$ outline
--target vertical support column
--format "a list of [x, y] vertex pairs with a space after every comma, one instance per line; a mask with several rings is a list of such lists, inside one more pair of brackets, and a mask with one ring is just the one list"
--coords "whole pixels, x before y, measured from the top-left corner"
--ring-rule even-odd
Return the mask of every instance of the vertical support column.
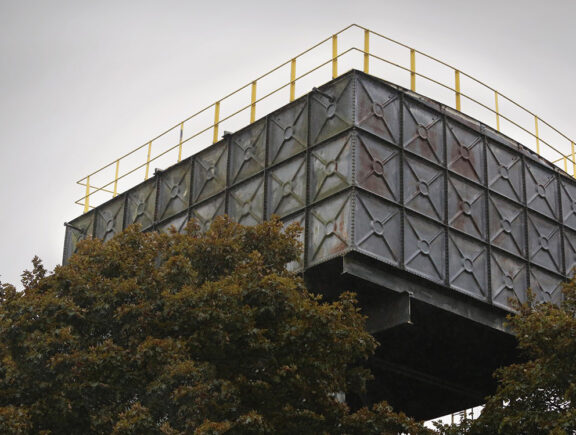
[[119, 172], [119, 165], [120, 161], [119, 158], [116, 162], [115, 169], [114, 190], [113, 188], [113, 197], [117, 196], [117, 188]]
[[411, 74], [410, 72], [411, 78], [411, 90], [414, 91], [416, 90], [416, 68], [415, 55], [415, 51], [414, 49], [410, 49], [410, 66]]
[[495, 105], [496, 119], [496, 123], [497, 131], [500, 131], [500, 118], [499, 111], [498, 92], [496, 91], [494, 91], [495, 97]]
[[151, 140], [148, 145], [147, 159], [145, 173], [145, 179], [146, 181], [149, 177], [149, 168], [151, 156], [151, 152], [152, 142]]
[[90, 176], [86, 177], [86, 191], [84, 201], [84, 213], [85, 213], [89, 211], [89, 206], [90, 186]]
[[290, 102], [294, 101], [295, 97], [295, 88], [296, 68], [296, 60], [295, 58], [291, 60], [291, 64], [290, 83]]
[[369, 49], [370, 35], [370, 31], [366, 29], [364, 32], [364, 71], [365, 73], [369, 73], [369, 55], [370, 51]]
[[250, 123], [252, 123], [255, 121], [256, 113], [256, 101], [257, 83], [255, 80], [253, 83], [252, 81], [251, 92], [251, 104], [250, 119]]
[[218, 131], [219, 117], [220, 107], [220, 103], [219, 101], [215, 103], [214, 108], [215, 106], [214, 118], [213, 143], [216, 143], [218, 140]]
[[337, 55], [338, 57], [337, 50], [338, 52], [337, 44], [338, 46], [337, 39], [337, 35], [333, 35], [332, 38], [332, 77], [333, 79], [337, 77], [338, 75], [338, 60]]
[[460, 74], [459, 70], [455, 70], [455, 94], [456, 106], [456, 110], [461, 111], [461, 102], [460, 81]]
[[183, 131], [183, 123], [184, 125], [183, 121], [180, 125], [179, 141], [178, 156], [178, 162], [180, 162], [182, 157], [182, 149]]
[[535, 122], [535, 128], [536, 146], [536, 151], [539, 156], [540, 154], [540, 143], [538, 127], [538, 118], [535, 114], [534, 116]]

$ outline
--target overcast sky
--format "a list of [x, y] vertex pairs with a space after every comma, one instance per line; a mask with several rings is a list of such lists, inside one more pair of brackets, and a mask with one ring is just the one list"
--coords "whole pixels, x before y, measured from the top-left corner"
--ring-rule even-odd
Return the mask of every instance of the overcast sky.
[[39, 255], [50, 269], [61, 261], [64, 236], [64, 224], [83, 212], [73, 201], [84, 194], [75, 181], [142, 143], [191, 114], [349, 24], [356, 23], [420, 49], [474, 75], [528, 107], [569, 136], [576, 137], [574, 98], [576, 94], [576, 66], [574, 26], [576, 2], [572, 0], [527, 1], [385, 0], [368, 1], [312, 0], [271, 1], [99, 0], [0, 0], [0, 254], [0, 281], [18, 284], [33, 255]]

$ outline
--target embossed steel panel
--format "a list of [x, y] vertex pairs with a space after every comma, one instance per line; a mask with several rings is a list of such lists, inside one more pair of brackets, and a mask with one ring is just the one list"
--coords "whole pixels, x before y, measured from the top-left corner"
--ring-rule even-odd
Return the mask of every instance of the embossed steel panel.
[[321, 199], [338, 192], [350, 185], [352, 180], [352, 167], [351, 162], [352, 156], [351, 149], [353, 136], [349, 135], [345, 135], [331, 140], [313, 149], [310, 156], [310, 165], [311, 169], [310, 178], [310, 184], [311, 198], [313, 202]]
[[555, 174], [551, 171], [547, 170], [532, 162], [527, 162], [525, 171], [526, 187], [526, 194], [527, 206], [532, 209], [552, 218], [558, 219], [558, 192]]
[[209, 228], [212, 222], [216, 216], [223, 215], [225, 214], [225, 195], [223, 194], [212, 198], [196, 206], [191, 209], [190, 218], [195, 220], [202, 232], [206, 232]]
[[190, 198], [191, 170], [191, 160], [189, 159], [159, 174], [158, 206], [156, 220], [162, 221], [189, 208]]
[[63, 261], [65, 263], [69, 257], [76, 252], [78, 242], [92, 236], [94, 231], [95, 211], [91, 211], [75, 219], [66, 225]]
[[404, 103], [403, 114], [404, 142], [405, 149], [434, 162], [440, 164], [444, 163], [444, 128], [441, 114], [412, 101], [408, 100]]
[[434, 282], [443, 283], [445, 276], [445, 232], [444, 227], [430, 220], [415, 215], [411, 213], [406, 213], [404, 226], [405, 230], [404, 240], [405, 266], [407, 270], [429, 279]]
[[556, 223], [540, 217], [533, 213], [528, 213], [528, 240], [530, 261], [541, 266], [558, 273], [563, 273], [562, 258], [562, 244], [561, 239], [560, 226]]
[[448, 222], [450, 226], [477, 238], [484, 240], [486, 233], [485, 229], [486, 225], [486, 214], [485, 195], [484, 190], [472, 184], [453, 176], [448, 176]]
[[525, 256], [525, 226], [524, 209], [511, 201], [506, 200], [495, 195], [490, 195], [489, 204], [490, 238], [493, 245], [520, 256]]
[[[528, 284], [538, 293], [540, 300], [559, 300], [558, 283], [576, 267], [576, 181], [536, 160], [519, 145], [474, 120], [430, 100], [359, 73], [349, 73], [291, 103], [193, 156], [189, 164], [182, 162], [134, 188], [121, 197], [74, 221], [66, 231], [65, 260], [74, 250], [78, 240], [92, 234], [107, 240], [124, 225], [133, 223], [164, 231], [173, 223], [181, 231], [189, 214], [205, 231], [216, 215], [227, 213], [243, 224], [254, 224], [276, 213], [286, 222], [296, 220], [306, 224], [306, 268], [354, 249], [410, 273], [510, 311], [509, 297], [525, 300]], [[125, 216], [122, 220], [121, 202], [125, 201]], [[301, 263], [290, 265], [294, 270], [304, 267]]]
[[229, 206], [228, 214], [238, 222], [245, 225], [254, 225], [263, 221], [264, 194], [264, 185], [263, 187], [264, 178], [260, 176], [237, 186], [229, 191], [228, 208]]
[[462, 176], [479, 183], [483, 183], [484, 179], [484, 143], [481, 135], [468, 129], [455, 122], [447, 122], [447, 135], [446, 139], [447, 151], [447, 163], [450, 170]]
[[193, 195], [194, 202], [198, 202], [204, 199], [219, 193], [226, 187], [227, 171], [227, 145], [226, 141], [222, 141], [195, 156], [194, 160]]
[[526, 290], [528, 286], [527, 279], [526, 266], [525, 262], [508, 255], [493, 250], [491, 256], [491, 276], [492, 298], [494, 304], [507, 308], [510, 308], [509, 298], [518, 300], [522, 302], [526, 302]]
[[440, 169], [411, 157], [406, 156], [404, 167], [404, 197], [405, 205], [410, 208], [424, 214], [429, 217], [442, 221], [444, 217], [444, 172]]
[[530, 272], [530, 288], [535, 295], [537, 301], [559, 303], [562, 299], [562, 287], [564, 280], [561, 276], [547, 272], [536, 267], [531, 267]]
[[350, 243], [350, 194], [342, 194], [331, 198], [311, 208], [309, 212], [309, 227], [307, 230], [309, 235], [308, 258], [308, 265], [313, 264], [342, 252], [346, 250]]
[[363, 188], [395, 202], [399, 202], [400, 174], [400, 160], [399, 149], [379, 140], [364, 134], [359, 134], [356, 138], [356, 158], [355, 183], [359, 186]]
[[356, 86], [356, 125], [394, 144], [398, 144], [400, 136], [400, 101], [398, 92], [393, 88], [377, 80], [364, 76], [358, 76]]
[[355, 246], [360, 250], [394, 265], [398, 265], [401, 259], [401, 211], [399, 207], [385, 201], [376, 197], [365, 193], [358, 192], [355, 198]]
[[303, 212], [283, 219], [284, 227], [286, 227], [291, 224], [296, 223], [300, 224], [302, 230], [298, 238], [298, 242], [302, 244], [303, 250], [302, 248], [301, 254], [298, 260], [291, 262], [286, 265], [286, 268], [291, 271], [295, 271], [300, 270], [304, 268], [304, 260], [305, 226], [305, 213]]
[[305, 150], [307, 145], [308, 127], [308, 110], [307, 98], [302, 98], [275, 112], [268, 117], [268, 138], [269, 160], [270, 164], [274, 164], [282, 161]]
[[350, 74], [342, 77], [335, 81], [319, 88], [320, 92], [312, 92], [310, 95], [310, 136], [311, 144], [316, 144], [333, 136], [347, 129], [353, 125], [353, 109], [354, 103], [353, 99], [354, 79]]
[[453, 232], [449, 232], [449, 256], [450, 286], [462, 292], [467, 293], [479, 298], [484, 299], [488, 298], [488, 255], [487, 246], [472, 239]]
[[489, 188], [509, 198], [522, 203], [524, 202], [522, 175], [522, 161], [519, 154], [509, 149], [490, 140], [487, 145], [487, 154], [488, 184]]
[[143, 230], [153, 226], [156, 201], [156, 180], [152, 179], [141, 184], [135, 188], [126, 193], [127, 198], [125, 215], [125, 225], [138, 224], [142, 225]]
[[560, 182], [561, 200], [563, 219], [563, 224], [573, 229], [576, 229], [576, 184], [570, 180], [566, 179], [561, 179]]
[[230, 184], [234, 184], [247, 178], [263, 170], [265, 166], [266, 121], [263, 119], [230, 136]]
[[283, 217], [305, 207], [306, 203], [306, 162], [305, 155], [285, 163], [276, 167], [268, 173], [268, 216], [275, 215]]
[[96, 218], [94, 236], [105, 241], [110, 240], [115, 235], [121, 232], [123, 228], [124, 214], [124, 205], [125, 201], [124, 196], [120, 196], [96, 209]]
[[564, 233], [564, 250], [565, 266], [566, 276], [570, 278], [573, 276], [576, 271], [576, 233], [565, 228]]
[[157, 225], [157, 230], [161, 232], [168, 233], [174, 230], [179, 233], [183, 233], [189, 220], [189, 215], [188, 210], [176, 216], [174, 216]]

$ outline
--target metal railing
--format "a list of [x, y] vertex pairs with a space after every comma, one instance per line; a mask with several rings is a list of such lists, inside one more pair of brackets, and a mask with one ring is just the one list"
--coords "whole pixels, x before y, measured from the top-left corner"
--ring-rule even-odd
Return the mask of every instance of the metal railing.
[[[418, 92], [450, 106], [477, 119], [526, 145], [526, 138], [532, 137], [534, 151], [572, 176], [576, 176], [575, 142], [534, 113], [483, 82], [436, 58], [364, 27], [352, 24], [210, 105], [192, 115], [140, 146], [77, 181], [85, 190], [85, 195], [75, 201], [87, 212], [97, 203], [118, 195], [120, 183], [130, 180], [133, 184], [149, 178], [151, 164], [171, 155], [171, 164], [181, 161], [184, 148], [196, 140], [202, 142], [200, 146], [206, 146], [212, 130], [212, 143], [218, 142], [220, 128], [232, 120], [241, 121], [238, 115], [249, 110], [249, 123], [256, 121], [256, 108], [279, 96], [280, 91], [288, 89], [288, 102], [296, 99], [296, 84], [313, 77], [316, 82], [326, 75], [331, 71], [331, 78], [337, 78], [339, 70], [357, 68], [391, 82], [400, 84], [409, 79], [405, 86], [415, 92], [419, 84]], [[258, 85], [269, 80], [273, 86], [258, 98]], [[249, 103], [238, 103], [233, 100], [249, 90]], [[211, 118], [198, 128], [192, 124], [208, 114]], [[339, 51], [339, 42], [343, 42], [347, 48]], [[470, 91], [465, 93], [463, 82], [467, 82]], [[229, 114], [222, 116], [222, 108], [228, 108]], [[185, 138], [185, 131], [192, 129], [191, 133]], [[423, 66], [417, 70], [417, 64], [424, 62]], [[297, 76], [297, 65], [302, 72]], [[488, 102], [485, 95], [491, 95]], [[311, 85], [303, 94], [312, 89]]]

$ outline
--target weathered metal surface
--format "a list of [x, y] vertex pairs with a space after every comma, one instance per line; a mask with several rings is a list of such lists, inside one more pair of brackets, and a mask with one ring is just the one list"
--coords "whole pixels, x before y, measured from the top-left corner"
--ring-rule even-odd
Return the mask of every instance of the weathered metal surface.
[[310, 160], [310, 187], [312, 200], [314, 202], [332, 195], [348, 187], [352, 182], [352, 170], [351, 161], [352, 159], [351, 146], [352, 135], [345, 135], [331, 139], [326, 142], [312, 149]]
[[125, 201], [123, 196], [116, 198], [100, 207], [96, 209], [96, 220], [95, 224], [94, 237], [107, 241], [117, 234], [122, 231], [123, 227], [124, 211], [124, 207]]
[[237, 186], [230, 190], [228, 200], [229, 209], [228, 214], [242, 224], [247, 225], [254, 225], [263, 221], [264, 211], [264, 177], [260, 176]]
[[161, 173], [158, 178], [158, 202], [156, 220], [162, 221], [188, 209], [190, 204], [191, 165], [190, 159], [180, 163]]
[[92, 211], [80, 216], [70, 223], [66, 223], [66, 229], [63, 253], [63, 262], [65, 262], [69, 257], [75, 253], [77, 249], [77, 245], [80, 241], [93, 236], [94, 229], [95, 211]]
[[237, 133], [231, 135], [229, 148], [230, 150], [230, 183], [234, 184], [254, 175], [263, 170], [265, 166], [266, 140], [266, 124], [264, 119], [253, 124]]
[[353, 125], [354, 89], [354, 80], [352, 75], [345, 75], [335, 80], [329, 84], [319, 88], [320, 92], [314, 91], [309, 95], [310, 107], [310, 136], [309, 144], [314, 145], [332, 137], [337, 134], [348, 129]]
[[208, 230], [211, 223], [216, 216], [223, 215], [225, 214], [225, 195], [223, 194], [212, 198], [192, 208], [191, 211], [190, 218], [195, 220], [200, 227], [200, 230], [204, 232]]
[[194, 156], [194, 164], [193, 197], [194, 202], [198, 202], [209, 197], [219, 193], [225, 189], [227, 182], [228, 147], [226, 141], [222, 141]]
[[407, 207], [439, 221], [444, 221], [445, 209], [444, 204], [445, 198], [444, 171], [437, 167], [429, 164], [413, 157], [406, 156], [404, 163], [404, 200]]
[[268, 160], [272, 165], [283, 161], [290, 157], [306, 150], [308, 139], [308, 98], [302, 98], [294, 102], [275, 112], [268, 117]]
[[448, 250], [450, 253], [449, 263], [450, 277], [450, 286], [462, 292], [483, 300], [489, 300], [488, 288], [488, 250], [486, 245], [473, 239], [451, 231], [449, 234], [449, 241]]
[[308, 264], [315, 264], [321, 261], [334, 256], [346, 250], [350, 243], [351, 203], [349, 194], [341, 194], [312, 207], [309, 212], [308, 245]]
[[269, 215], [276, 215], [283, 217], [288, 215], [298, 210], [304, 209], [306, 205], [306, 161], [305, 156], [301, 156], [276, 167], [268, 172], [268, 203], [269, 207], [268, 211]]
[[373, 195], [366, 193], [359, 192], [355, 199], [355, 243], [356, 249], [381, 260], [394, 265], [399, 266], [401, 261], [402, 227], [402, 221], [401, 208], [394, 204], [381, 199]]
[[126, 208], [125, 225], [140, 224], [144, 230], [154, 225], [155, 219], [156, 195], [156, 180], [153, 179], [139, 185], [126, 193]]
[[398, 145], [400, 137], [400, 97], [399, 92], [389, 87], [384, 87], [377, 81], [367, 77], [362, 80], [357, 80], [356, 91], [356, 124], [361, 128], [379, 137], [392, 144]]
[[130, 223], [141, 223], [144, 229], [166, 230], [173, 224], [180, 232], [188, 217], [196, 219], [203, 231], [217, 215], [228, 214], [241, 223], [254, 224], [277, 214], [286, 222], [297, 221], [306, 226], [303, 238], [305, 256], [290, 268], [309, 268], [355, 250], [403, 273], [462, 297], [483, 301], [486, 305], [511, 310], [509, 298], [525, 301], [528, 286], [541, 301], [561, 299], [560, 285], [576, 266], [576, 182], [517, 143], [462, 114], [406, 90], [355, 71], [342, 76], [213, 145], [91, 212], [71, 222], [66, 234], [65, 259], [73, 253], [79, 240], [94, 235], [106, 240]]
[[358, 134], [356, 138], [356, 154], [355, 161], [358, 169], [355, 172], [355, 184], [364, 189], [395, 202], [400, 202], [400, 176], [401, 172], [400, 167], [400, 149], [389, 144], [385, 141], [365, 134]]
[[161, 232], [168, 233], [174, 230], [179, 233], [183, 233], [187, 224], [190, 219], [188, 210], [183, 212], [166, 220], [158, 225], [157, 230]]

